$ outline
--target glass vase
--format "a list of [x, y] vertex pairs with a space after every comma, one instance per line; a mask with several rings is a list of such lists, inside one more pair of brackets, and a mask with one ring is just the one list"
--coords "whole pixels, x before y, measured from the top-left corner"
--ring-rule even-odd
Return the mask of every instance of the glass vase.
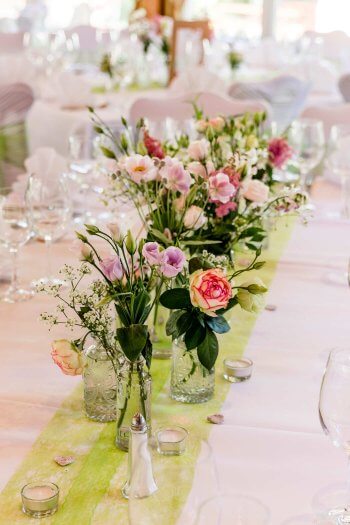
[[215, 377], [214, 367], [210, 372], [200, 363], [197, 353], [197, 349], [187, 350], [182, 339], [173, 341], [173, 350], [171, 374], [170, 393], [170, 397], [175, 400], [185, 403], [202, 403], [211, 399], [214, 395]]
[[83, 371], [84, 393], [85, 411], [88, 418], [96, 421], [103, 422], [116, 421], [116, 415], [117, 380], [116, 369], [116, 362], [112, 362], [108, 354], [101, 344], [96, 342], [87, 349], [84, 354], [84, 367]]
[[169, 359], [172, 355], [172, 347], [171, 338], [166, 335], [166, 322], [169, 315], [169, 311], [157, 303], [156, 304], [153, 313], [153, 325], [151, 329], [150, 328], [150, 333], [153, 349], [152, 357], [158, 359]]
[[142, 413], [147, 423], [149, 439], [151, 436], [151, 390], [152, 382], [151, 377], [146, 368], [144, 358], [135, 362], [131, 362], [126, 360], [119, 374], [117, 389], [117, 415], [116, 446], [121, 449], [127, 451], [129, 444], [130, 424], [135, 413]]

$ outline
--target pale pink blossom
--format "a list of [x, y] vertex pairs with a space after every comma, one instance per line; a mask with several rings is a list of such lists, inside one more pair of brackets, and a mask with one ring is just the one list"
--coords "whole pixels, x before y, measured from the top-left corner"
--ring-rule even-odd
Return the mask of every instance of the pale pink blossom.
[[248, 181], [243, 184], [243, 189], [242, 196], [249, 200], [260, 204], [266, 202], [268, 198], [269, 194], [269, 187], [262, 182], [258, 180], [252, 180]]
[[287, 140], [281, 137], [273, 138], [269, 141], [268, 147], [269, 160], [273, 166], [277, 168], [281, 168], [291, 157], [293, 152], [292, 148], [288, 144]]
[[186, 229], [190, 229], [197, 230], [204, 226], [207, 222], [207, 218], [204, 213], [204, 210], [198, 206], [192, 205], [186, 212], [184, 218], [184, 225]]
[[165, 178], [165, 187], [170, 190], [174, 191], [178, 191], [182, 193], [187, 194], [193, 181], [188, 171], [184, 169], [182, 163], [177, 161], [177, 162], [172, 163], [167, 162], [161, 170], [161, 175], [164, 180]]
[[225, 125], [225, 121], [222, 117], [218, 116], [220, 117], [216, 117], [209, 120], [209, 124], [214, 130], [218, 132], [222, 131]]
[[100, 263], [101, 270], [107, 279], [112, 282], [122, 279], [123, 275], [123, 270], [121, 262], [119, 257], [116, 255], [102, 260]]
[[219, 172], [209, 177], [209, 196], [211, 201], [218, 202], [225, 204], [234, 196], [237, 190], [233, 184], [231, 184], [229, 176], [225, 173]]
[[126, 158], [123, 162], [124, 168], [127, 172], [133, 181], [138, 184], [142, 182], [146, 182], [151, 181], [157, 179], [158, 171], [152, 159], [147, 155], [143, 156], [139, 154], [136, 154]]
[[167, 247], [161, 254], [161, 263], [160, 270], [163, 275], [168, 278], [172, 278], [179, 274], [182, 270], [186, 262], [186, 258], [182, 250], [176, 247]]
[[142, 254], [145, 259], [150, 266], [159, 265], [161, 261], [161, 257], [160, 246], [157, 242], [148, 242], [146, 243], [145, 243], [142, 249]]
[[202, 139], [191, 142], [188, 148], [188, 154], [191, 159], [198, 161], [205, 159], [209, 152], [209, 148], [210, 146], [209, 142], [205, 139], [204, 138]]
[[207, 171], [205, 166], [200, 162], [196, 161], [190, 162], [187, 166], [188, 171], [197, 179], [200, 177], [203, 179], [206, 179], [208, 175], [207, 176]]

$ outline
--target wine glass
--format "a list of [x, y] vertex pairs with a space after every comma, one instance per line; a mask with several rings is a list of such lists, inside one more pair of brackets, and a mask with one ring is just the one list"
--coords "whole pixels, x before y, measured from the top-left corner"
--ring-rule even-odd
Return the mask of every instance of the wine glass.
[[31, 238], [31, 230], [28, 209], [21, 195], [14, 193], [11, 188], [0, 189], [0, 245], [8, 250], [12, 258], [12, 273], [10, 286], [0, 298], [3, 301], [13, 303], [27, 300], [33, 296], [33, 291], [25, 289], [20, 287], [18, 281], [18, 255], [20, 248]]
[[26, 192], [26, 200], [29, 210], [31, 223], [34, 233], [40, 238], [44, 239], [47, 253], [47, 265], [46, 276], [40, 279], [38, 283], [47, 284], [61, 284], [61, 280], [52, 277], [51, 264], [51, 250], [52, 242], [60, 238], [66, 231], [71, 219], [71, 203], [64, 176], [60, 176], [56, 178], [43, 177], [34, 174], [30, 175]]
[[207, 500], [200, 506], [195, 525], [266, 525], [269, 523], [270, 513], [267, 507], [257, 499], [249, 496], [237, 494], [228, 494], [214, 497]]
[[300, 172], [300, 181], [301, 185], [305, 190], [309, 190], [312, 186], [313, 178], [311, 171], [319, 164], [323, 157], [325, 148], [325, 139], [323, 123], [319, 120], [306, 118], [294, 121], [291, 126], [289, 134], [289, 142], [297, 156]]
[[342, 195], [342, 204], [340, 216], [346, 219], [350, 219], [350, 125], [346, 124], [332, 126], [328, 144], [326, 160], [326, 166], [337, 179], [341, 181]]
[[326, 435], [328, 435], [334, 445], [343, 448], [348, 458], [349, 472], [347, 487], [337, 492], [337, 504], [328, 510], [328, 516], [334, 519], [334, 523], [338, 525], [350, 523], [350, 351], [337, 349], [330, 352], [325, 372], [323, 378], [321, 386], [319, 402], [319, 416], [321, 425]]

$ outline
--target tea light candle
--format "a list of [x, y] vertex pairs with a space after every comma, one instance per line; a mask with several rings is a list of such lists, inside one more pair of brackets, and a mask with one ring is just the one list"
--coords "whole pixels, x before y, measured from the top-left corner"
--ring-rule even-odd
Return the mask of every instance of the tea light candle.
[[232, 358], [228, 358], [223, 361], [224, 369], [224, 378], [230, 382], [241, 382], [247, 380], [251, 377], [253, 365], [253, 361], [247, 358], [236, 359]]
[[188, 435], [187, 430], [182, 427], [178, 426], [168, 427], [159, 429], [156, 434], [157, 440], [157, 450], [160, 454], [167, 455], [180, 455], [184, 453], [186, 448], [186, 442]]
[[52, 515], [57, 511], [58, 505], [59, 489], [56, 484], [48, 482], [35, 482], [27, 484], [23, 487], [21, 492], [22, 500], [22, 508], [23, 512], [35, 518], [40, 518]]

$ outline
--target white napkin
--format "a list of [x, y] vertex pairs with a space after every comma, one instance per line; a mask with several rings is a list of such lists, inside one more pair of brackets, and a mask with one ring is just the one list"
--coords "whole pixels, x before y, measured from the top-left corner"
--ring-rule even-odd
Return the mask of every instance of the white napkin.
[[90, 105], [94, 105], [95, 99], [96, 98], [91, 91], [91, 86], [82, 76], [73, 74], [73, 73], [65, 71], [58, 75], [56, 81], [56, 93], [58, 102], [61, 107], [72, 108], [72, 109], [79, 108]]
[[65, 158], [58, 154], [56, 152], [53, 148], [44, 147], [42, 148], [38, 148], [32, 156], [26, 159], [25, 163], [25, 167], [28, 175], [35, 174], [43, 178], [49, 177], [50, 178], [54, 178], [58, 176], [67, 171], [67, 162]]
[[209, 71], [205, 67], [199, 66], [198, 67], [194, 67], [185, 71], [172, 81], [170, 87], [170, 91], [174, 93], [181, 94], [191, 92], [204, 92], [225, 93], [226, 87], [222, 79]]

